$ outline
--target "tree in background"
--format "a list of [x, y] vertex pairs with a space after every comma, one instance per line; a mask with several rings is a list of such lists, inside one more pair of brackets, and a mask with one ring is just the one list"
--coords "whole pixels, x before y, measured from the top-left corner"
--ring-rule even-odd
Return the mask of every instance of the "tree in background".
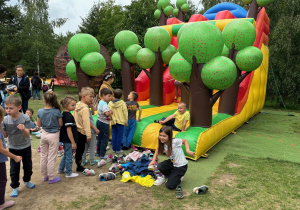
[[[206, 127], [210, 127], [212, 124], [212, 107], [223, 91], [224, 90], [232, 85], [236, 77], [236, 68], [234, 63], [228, 57], [221, 56], [224, 44], [224, 40], [220, 31], [216, 26], [211, 23], [205, 22], [195, 22], [197, 23], [186, 24], [179, 32], [177, 37], [179, 44], [179, 52], [174, 55], [171, 59], [169, 66], [171, 76], [175, 79], [182, 82], [188, 88], [190, 95], [190, 100], [191, 126]], [[220, 91], [213, 95], [213, 89], [220, 90]], [[191, 82], [188, 86], [187, 82]]]
[[[154, 27], [149, 29], [145, 35], [144, 43], [146, 47], [138, 51], [137, 56], [137, 64], [142, 68], [143, 68], [150, 80], [150, 105], [163, 106], [163, 74], [165, 69], [164, 64], [168, 64], [172, 56], [176, 53], [176, 49], [171, 43], [171, 38], [169, 32], [165, 29], [161, 27]], [[150, 72], [147, 71], [148, 68], [150, 68]]]
[[173, 14], [173, 12], [174, 8], [171, 5], [169, 0], [159, 0], [157, 4], [157, 10], [155, 10], [154, 15], [155, 18], [160, 20], [160, 26], [168, 24], [167, 23], [167, 18]]
[[135, 91], [135, 70], [137, 59], [137, 55], [138, 51], [142, 48], [138, 43], [138, 39], [136, 35], [136, 34], [131, 31], [126, 30], [118, 33], [115, 37], [114, 41], [117, 52], [114, 53], [111, 58], [113, 66], [117, 69], [121, 69], [122, 80], [123, 88], [123, 92], [124, 100], [127, 101], [127, 96], [131, 91]]
[[185, 17], [185, 13], [187, 13], [188, 12], [190, 8], [189, 5], [186, 0], [177, 0], [176, 3], [176, 7], [178, 7], [174, 9], [173, 14], [173, 15], [179, 19], [179, 20], [184, 22], [185, 18], [183, 17]]
[[274, 1], [275, 0], [242, 0], [244, 4], [249, 5], [248, 16], [250, 18], [254, 18], [256, 21], [257, 15], [261, 9], [261, 8], [266, 7]]
[[78, 92], [80, 92], [82, 87], [90, 86], [90, 87], [94, 88], [94, 77], [99, 75], [105, 70], [106, 64], [104, 57], [100, 53], [100, 46], [96, 38], [88, 34], [76, 34], [69, 40], [68, 47], [68, 51], [72, 60], [67, 65], [67, 73], [70, 78], [74, 78], [74, 69], [76, 69], [76, 74], [78, 82]]

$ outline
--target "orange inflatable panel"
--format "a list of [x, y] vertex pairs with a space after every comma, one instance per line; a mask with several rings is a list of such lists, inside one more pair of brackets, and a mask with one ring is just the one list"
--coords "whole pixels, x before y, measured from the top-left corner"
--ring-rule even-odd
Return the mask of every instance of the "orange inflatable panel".
[[188, 22], [195, 22], [208, 20], [206, 17], [201, 14], [195, 14], [191, 16]]
[[215, 18], [215, 20], [228, 19], [234, 19], [236, 18], [229, 10], [226, 10], [218, 12]]

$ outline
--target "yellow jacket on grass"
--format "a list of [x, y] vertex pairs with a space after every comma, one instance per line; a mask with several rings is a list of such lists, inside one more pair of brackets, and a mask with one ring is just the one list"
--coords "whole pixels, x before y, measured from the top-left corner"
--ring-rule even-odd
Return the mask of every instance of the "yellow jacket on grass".
[[119, 124], [124, 125], [128, 122], [128, 112], [127, 107], [124, 101], [118, 99], [114, 99], [116, 100], [110, 101], [108, 105], [109, 109], [113, 111], [113, 113], [111, 116], [111, 125]]
[[91, 131], [89, 115], [89, 109], [88, 105], [80, 101], [76, 105], [76, 107], [73, 114], [76, 124], [78, 132], [79, 132], [82, 134], [87, 136], [87, 138], [91, 138]]

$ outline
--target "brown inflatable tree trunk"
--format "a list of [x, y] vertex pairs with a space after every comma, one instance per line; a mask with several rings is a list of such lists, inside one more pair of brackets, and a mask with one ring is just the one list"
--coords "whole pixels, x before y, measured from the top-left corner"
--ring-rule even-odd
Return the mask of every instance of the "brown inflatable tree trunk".
[[186, 84], [182, 84], [181, 93], [181, 101], [185, 103], [187, 108], [189, 109], [190, 105], [190, 95], [188, 91], [186, 86], [184, 85]]
[[178, 20], [182, 21], [183, 23], [184, 21], [184, 16], [185, 18], [184, 14], [180, 8], [178, 8], [179, 12], [178, 10]]
[[160, 26], [166, 25], [167, 23], [167, 17], [164, 13], [162, 8], [161, 10], [160, 21]]
[[80, 66], [80, 62], [77, 62], [75, 59], [74, 61], [76, 68], [76, 74], [78, 79], [78, 83], [77, 88], [79, 93], [83, 87], [89, 87], [94, 88], [94, 77], [91, 77], [83, 72]]
[[248, 14], [248, 18], [254, 18], [256, 21], [258, 13], [258, 11], [259, 13], [257, 1], [256, 0], [252, 0], [252, 1], [249, 7]]
[[120, 51], [119, 51], [121, 58], [121, 70], [123, 89], [123, 95], [124, 101], [128, 101], [127, 96], [128, 96], [130, 92], [135, 90], [135, 70], [136, 64], [133, 64], [127, 61], [124, 55], [125, 54]]

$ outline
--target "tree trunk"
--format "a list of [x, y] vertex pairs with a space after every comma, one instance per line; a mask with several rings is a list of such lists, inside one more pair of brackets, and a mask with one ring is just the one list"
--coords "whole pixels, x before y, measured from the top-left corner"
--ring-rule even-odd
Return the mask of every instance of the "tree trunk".
[[74, 58], [74, 62], [76, 67], [76, 74], [78, 79], [78, 83], [77, 88], [79, 93], [83, 87], [90, 87], [90, 76], [84, 73], [81, 68], [80, 66], [80, 62], [77, 62]]
[[252, 1], [249, 8], [248, 13], [248, 18], [254, 18], [255, 20], [257, 19], [258, 11], [258, 5], [256, 0], [252, 0]]
[[124, 52], [123, 54], [120, 50], [121, 62], [121, 70], [123, 89], [123, 95], [124, 101], [128, 101], [127, 97], [131, 91], [135, 91], [135, 70], [136, 64], [132, 64], [125, 59]]
[[184, 14], [180, 8], [177, 9], [179, 9], [178, 14], [178, 20], [182, 21], [183, 23], [184, 21]]
[[161, 106], [163, 105], [163, 72], [164, 74], [163, 67], [163, 62], [160, 50], [157, 51], [159, 52], [154, 52], [156, 57], [156, 58], [155, 62], [153, 66], [150, 70], [151, 75], [150, 80], [150, 105]]
[[190, 111], [191, 121], [190, 125], [192, 126], [208, 128], [211, 127], [212, 123], [212, 106], [209, 105], [210, 99], [212, 95], [212, 90], [211, 90], [205, 86], [201, 78], [201, 72], [204, 65], [205, 64], [197, 64], [194, 58], [190, 80]]
[[[232, 86], [226, 89], [222, 95], [221, 95], [219, 104], [218, 113], [223, 113], [231, 115], [234, 115], [236, 107], [238, 95], [240, 82], [241, 71], [236, 65], [237, 71], [237, 75], [235, 81]], [[238, 52], [238, 50], [235, 50], [233, 54], [233, 57], [231, 58], [235, 64], [235, 59]]]
[[164, 13], [162, 9], [161, 8], [160, 22], [160, 26], [166, 25], [167, 23], [167, 17]]
[[186, 88], [186, 87], [183, 86], [185, 85], [182, 85], [181, 90], [181, 101], [185, 103], [187, 108], [188, 110], [190, 106], [190, 95]]

